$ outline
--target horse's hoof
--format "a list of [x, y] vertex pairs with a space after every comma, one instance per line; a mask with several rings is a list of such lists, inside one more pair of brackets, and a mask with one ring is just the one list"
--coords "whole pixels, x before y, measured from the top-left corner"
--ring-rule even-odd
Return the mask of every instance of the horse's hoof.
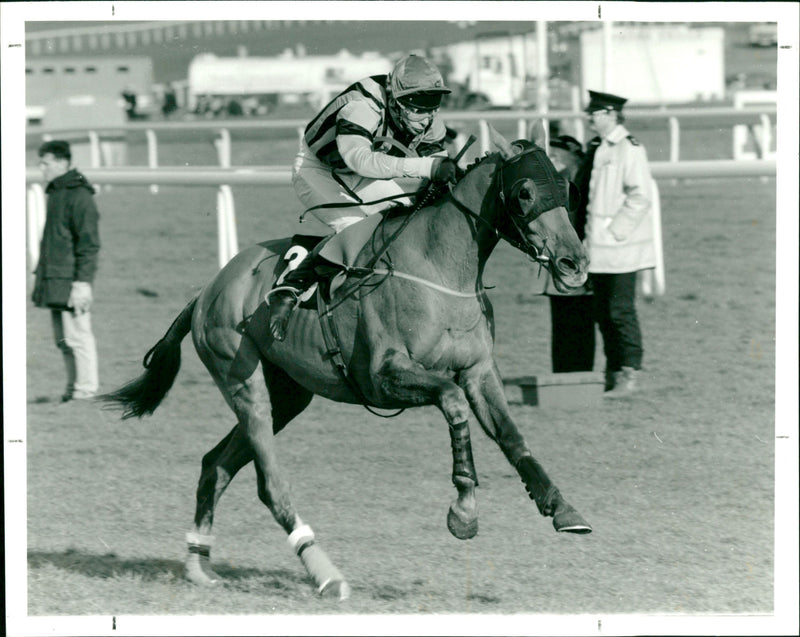
[[451, 504], [448, 512], [447, 521], [447, 526], [452, 535], [458, 539], [465, 540], [473, 538], [478, 533], [478, 521], [477, 517], [467, 520], [459, 516]]
[[579, 534], [587, 534], [592, 532], [592, 528], [572, 506], [568, 504], [563, 504], [555, 513], [553, 517], [553, 525], [556, 531], [561, 532], [567, 532]]
[[350, 597], [351, 591], [350, 586], [344, 581], [340, 580], [336, 580], [325, 583], [320, 589], [319, 592], [320, 597], [333, 598], [342, 601], [346, 600]]

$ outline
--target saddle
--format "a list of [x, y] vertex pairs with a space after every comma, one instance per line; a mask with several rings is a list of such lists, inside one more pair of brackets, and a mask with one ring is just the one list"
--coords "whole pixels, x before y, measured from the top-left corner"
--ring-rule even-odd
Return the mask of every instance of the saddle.
[[[313, 253], [321, 258], [315, 270], [327, 299], [344, 283], [347, 268], [354, 265], [359, 254], [373, 235], [377, 227], [383, 219], [385, 213], [376, 213], [334, 235], [313, 235], [297, 234], [292, 237], [290, 246], [277, 262], [273, 275], [278, 286], [287, 273], [297, 268], [303, 260]], [[300, 298], [301, 307], [311, 308], [317, 306], [311, 302], [315, 292], [319, 286], [315, 283]]]
[[[343, 382], [349, 387], [367, 409], [378, 416], [388, 417], [375, 411], [361, 389], [350, 376], [348, 366], [342, 353], [339, 334], [330, 304], [334, 293], [345, 281], [359, 254], [375, 232], [385, 215], [390, 214], [388, 210], [370, 216], [334, 235], [293, 235], [289, 247], [276, 264], [273, 275], [278, 287], [289, 271], [296, 269], [306, 258], [316, 258], [315, 273], [317, 280], [298, 300], [301, 308], [317, 311], [326, 351], [325, 356], [334, 366]], [[370, 270], [360, 270], [360, 275]]]
[[[273, 271], [273, 275], [275, 282], [274, 286], [280, 286], [288, 273], [296, 269], [308, 256], [326, 237], [323, 235], [309, 235], [297, 234], [292, 236], [290, 246], [280, 257], [277, 261]], [[312, 298], [318, 286], [315, 282], [299, 299], [301, 307], [309, 307], [308, 301]]]

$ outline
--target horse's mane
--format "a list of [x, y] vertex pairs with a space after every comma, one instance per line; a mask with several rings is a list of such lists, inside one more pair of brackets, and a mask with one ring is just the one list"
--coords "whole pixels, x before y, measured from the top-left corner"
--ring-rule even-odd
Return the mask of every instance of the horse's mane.
[[492, 158], [497, 155], [496, 151], [495, 153], [485, 154], [478, 157], [464, 169], [464, 173], [461, 178], [465, 176], [477, 167], [486, 160]]
[[[483, 155], [478, 157], [471, 163], [466, 166], [463, 170], [459, 169], [460, 174], [457, 183], [461, 181], [467, 175], [484, 162], [497, 156], [497, 152]], [[408, 205], [404, 205], [399, 203], [387, 209], [384, 214], [388, 218], [403, 216], [409, 214], [415, 210], [416, 204]], [[449, 189], [440, 186], [439, 192], [436, 196], [426, 203], [425, 206], [433, 205], [439, 201], [449, 193]]]

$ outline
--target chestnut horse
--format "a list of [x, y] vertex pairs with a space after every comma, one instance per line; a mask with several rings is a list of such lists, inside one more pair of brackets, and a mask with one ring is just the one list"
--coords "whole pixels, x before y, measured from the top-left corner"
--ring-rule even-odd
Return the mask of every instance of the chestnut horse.
[[[272, 287], [277, 269], [266, 266], [288, 251], [290, 239], [265, 242], [242, 251], [186, 306], [160, 341], [146, 354], [143, 375], [102, 399], [125, 407], [124, 418], [152, 413], [166, 395], [180, 368], [180, 341], [191, 331], [197, 352], [238, 420], [226, 438], [203, 457], [193, 529], [187, 534], [189, 549], [185, 573], [192, 582], [207, 584], [219, 579], [210, 566], [211, 532], [215, 505], [237, 471], [255, 460], [258, 495], [287, 534], [290, 545], [303, 562], [320, 593], [346, 599], [350, 587], [314, 539], [313, 530], [298, 517], [275, 453], [274, 437], [319, 394], [335, 401], [394, 409], [436, 404], [449, 424], [457, 498], [450, 505], [447, 521], [450, 532], [464, 540], [477, 533], [476, 477], [467, 422], [471, 412], [515, 468], [542, 515], [552, 516], [555, 530], [586, 534], [592, 529], [560, 493], [532, 453], [509, 412], [502, 380], [493, 357], [492, 310], [481, 283], [484, 267], [499, 239], [504, 239], [547, 267], [560, 289], [578, 288], [586, 279], [587, 258], [567, 216], [570, 185], [558, 175], [542, 147], [526, 141], [510, 143], [492, 129], [492, 140], [499, 150], [472, 165], [454, 187], [429, 206], [410, 212], [385, 212], [373, 236], [361, 250], [342, 286], [316, 308], [298, 307], [291, 318], [284, 342], [273, 341], [266, 325], [265, 293]], [[338, 347], [330, 348], [332, 329]], [[343, 365], [332, 364], [332, 353]]]

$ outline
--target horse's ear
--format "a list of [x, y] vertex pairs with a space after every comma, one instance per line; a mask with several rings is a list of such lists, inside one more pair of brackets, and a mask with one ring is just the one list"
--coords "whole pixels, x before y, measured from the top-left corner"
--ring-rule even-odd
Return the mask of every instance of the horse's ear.
[[566, 180], [567, 198], [567, 209], [571, 212], [576, 212], [581, 202], [581, 196], [579, 188], [572, 181]]
[[529, 139], [539, 146], [546, 149], [547, 145], [546, 135], [543, 120], [538, 117], [531, 125], [529, 131]]
[[494, 146], [498, 148], [503, 158], [507, 160], [521, 152], [520, 148], [512, 146], [491, 124], [487, 124], [488, 131], [490, 140]]

